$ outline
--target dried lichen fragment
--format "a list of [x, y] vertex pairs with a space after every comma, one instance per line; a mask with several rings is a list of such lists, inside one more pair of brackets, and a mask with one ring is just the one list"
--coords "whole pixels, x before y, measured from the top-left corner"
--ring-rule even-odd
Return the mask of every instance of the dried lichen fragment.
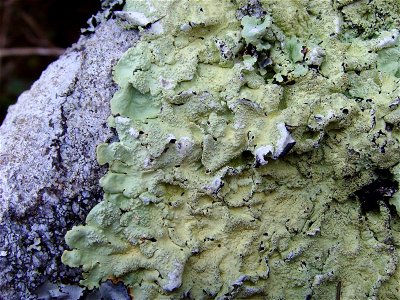
[[[122, 15], [130, 16], [137, 26], [147, 25], [138, 44], [127, 52], [115, 67], [114, 76], [120, 88], [111, 101], [112, 114], [108, 123], [118, 131], [119, 141], [98, 146], [98, 162], [109, 165], [109, 171], [100, 182], [105, 192], [104, 200], [87, 216], [86, 225], [73, 228], [65, 237], [72, 250], [64, 252], [63, 263], [84, 269], [83, 284], [91, 288], [110, 278], [118, 278], [131, 288], [136, 299], [243, 299], [248, 297], [275, 299], [334, 299], [339, 288], [342, 299], [376, 299], [380, 294], [397, 299], [396, 288], [385, 288], [400, 276], [397, 264], [399, 252], [398, 215], [392, 212], [399, 206], [397, 193], [400, 155], [400, 129], [398, 64], [400, 57], [396, 29], [389, 24], [378, 28], [374, 37], [351, 36], [348, 29], [351, 4], [361, 9], [363, 1], [308, 1], [292, 0], [236, 1], [149, 1], [139, 7], [140, 1], [130, 0]], [[384, 11], [393, 2], [383, 0], [374, 7]], [[157, 19], [157, 31], [145, 22], [153, 16]], [[400, 21], [400, 15], [388, 12], [395, 20]], [[364, 24], [354, 18], [353, 23]]]

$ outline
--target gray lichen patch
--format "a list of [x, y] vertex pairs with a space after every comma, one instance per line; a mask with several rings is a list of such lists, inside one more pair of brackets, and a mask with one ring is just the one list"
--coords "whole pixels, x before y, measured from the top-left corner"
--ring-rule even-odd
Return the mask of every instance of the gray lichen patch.
[[[115, 20], [104, 21], [97, 28], [94, 34], [84, 37], [67, 51], [58, 61], [51, 64], [29, 91], [22, 94], [15, 105], [10, 108], [7, 116], [0, 130], [0, 298], [9, 300], [36, 299], [37, 288], [47, 281], [57, 285], [52, 293], [58, 297], [65, 297], [66, 293], [56, 292], [59, 287], [64, 290], [66, 284], [76, 284], [80, 278], [79, 271], [62, 264], [60, 258], [66, 247], [64, 237], [68, 229], [84, 220], [90, 209], [102, 199], [102, 191], [98, 184], [99, 177], [104, 175], [107, 168], [98, 165], [95, 158], [97, 144], [113, 136], [112, 131], [104, 125], [110, 112], [108, 101], [117, 89], [111, 77], [111, 68], [127, 49], [132, 46], [139, 36], [136, 31], [124, 31], [117, 25]], [[80, 289], [71, 287], [71, 291]], [[53, 290], [50, 284], [47, 288]]]
[[305, 7], [298, 1], [253, 1], [220, 1], [146, 1], [147, 8], [132, 0], [127, 2], [125, 15], [157, 16], [157, 30], [147, 23], [141, 39], [135, 47], [128, 50], [115, 67], [114, 76], [120, 88], [111, 101], [112, 114], [108, 123], [118, 131], [119, 142], [98, 145], [98, 163], [109, 165], [109, 172], [99, 181], [105, 192], [104, 200], [91, 211], [84, 225], [74, 227], [65, 237], [72, 250], [64, 253], [62, 262], [84, 270], [83, 285], [92, 288], [110, 278], [124, 281], [137, 299], [242, 299], [252, 297], [278, 299], [377, 299], [381, 293], [387, 297], [397, 297], [395, 288], [381, 289], [398, 278], [397, 188], [399, 152], [398, 69], [389, 66], [398, 62], [397, 50], [399, 45], [393, 26], [387, 25], [368, 40], [359, 35], [349, 40], [342, 35], [344, 10], [352, 3], [333, 4], [329, 1], [308, 1]]

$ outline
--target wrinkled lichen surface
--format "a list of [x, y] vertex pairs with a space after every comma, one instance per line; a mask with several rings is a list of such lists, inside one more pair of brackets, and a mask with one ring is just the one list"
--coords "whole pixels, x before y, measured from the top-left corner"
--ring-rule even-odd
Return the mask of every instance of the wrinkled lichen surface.
[[105, 192], [104, 200], [91, 211], [84, 226], [74, 227], [65, 237], [72, 250], [64, 253], [63, 262], [83, 269], [85, 279], [80, 283], [92, 289], [108, 278], [123, 282], [130, 287], [135, 299], [336, 299], [399, 299], [400, 195], [396, 194], [399, 177], [400, 145], [398, 139], [400, 131], [400, 44], [397, 27], [400, 21], [400, 4], [397, 0], [365, 1], [291, 0], [210, 1], [206, 0], [148, 1], [130, 0], [117, 16], [127, 29], [140, 28], [142, 37], [135, 47], [128, 50], [115, 67], [114, 78], [120, 89], [112, 98], [109, 125], [118, 131], [119, 141], [98, 146], [98, 162], [109, 165], [109, 170], [100, 183]]

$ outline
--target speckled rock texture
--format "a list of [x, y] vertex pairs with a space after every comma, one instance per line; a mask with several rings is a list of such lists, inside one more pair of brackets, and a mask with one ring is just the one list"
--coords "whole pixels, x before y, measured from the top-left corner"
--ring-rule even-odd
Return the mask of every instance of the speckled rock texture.
[[98, 184], [98, 179], [105, 173], [105, 169], [96, 163], [95, 148], [97, 144], [113, 138], [113, 133], [106, 125], [106, 119], [110, 114], [109, 102], [116, 89], [111, 77], [112, 67], [126, 50], [134, 44], [137, 39], [137, 30], [126, 31], [111, 18], [99, 24], [93, 32], [84, 36], [45, 71], [31, 89], [20, 96], [16, 105], [10, 108], [6, 119], [0, 129], [0, 299], [36, 299], [35, 292], [39, 286], [46, 282], [70, 284], [79, 281], [79, 272], [63, 265], [59, 259], [65, 247], [64, 236], [67, 230], [75, 224], [82, 223], [89, 210], [102, 198], [102, 191]]

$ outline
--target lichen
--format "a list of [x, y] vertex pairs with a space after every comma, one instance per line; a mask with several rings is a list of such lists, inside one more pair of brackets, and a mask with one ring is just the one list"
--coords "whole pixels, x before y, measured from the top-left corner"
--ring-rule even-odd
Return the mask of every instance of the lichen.
[[[373, 36], [346, 31], [351, 1], [248, 1], [145, 1], [130, 0], [120, 15], [131, 16], [132, 25], [142, 31], [142, 37], [136, 46], [127, 51], [115, 67], [114, 78], [120, 88], [111, 101], [112, 115], [108, 124], [118, 132], [119, 141], [98, 146], [98, 162], [109, 165], [109, 172], [99, 181], [105, 192], [104, 199], [89, 214], [84, 225], [74, 227], [65, 237], [72, 250], [64, 253], [62, 262], [84, 270], [83, 285], [93, 288], [109, 278], [120, 280], [131, 288], [135, 299], [225, 299], [259, 297], [271, 299], [362, 299], [383, 297], [397, 299], [396, 289], [389, 284], [399, 277], [397, 263], [399, 252], [399, 216], [394, 213], [399, 201], [397, 196], [400, 153], [399, 77], [398, 33], [395, 28], [400, 16], [388, 11], [396, 22], [379, 26]], [[363, 15], [352, 12], [352, 23], [362, 24]], [[391, 1], [379, 1], [376, 7], [389, 10]]]

